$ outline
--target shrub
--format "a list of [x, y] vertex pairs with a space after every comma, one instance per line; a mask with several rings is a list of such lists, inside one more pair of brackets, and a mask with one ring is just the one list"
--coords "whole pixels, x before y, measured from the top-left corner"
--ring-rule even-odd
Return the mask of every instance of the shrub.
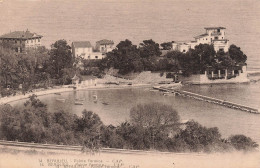
[[230, 137], [228, 138], [230, 139], [228, 139], [231, 144], [235, 149], [240, 150], [248, 151], [253, 150], [258, 147], [258, 144], [251, 139], [250, 137], [246, 137], [245, 135], [235, 135]]

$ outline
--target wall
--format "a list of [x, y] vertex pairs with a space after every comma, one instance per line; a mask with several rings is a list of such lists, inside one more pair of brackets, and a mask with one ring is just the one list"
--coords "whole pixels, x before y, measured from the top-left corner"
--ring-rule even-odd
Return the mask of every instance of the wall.
[[73, 52], [75, 53], [73, 53], [75, 57], [80, 56], [81, 56], [86, 59], [87, 59], [90, 54], [92, 54], [93, 50], [92, 52], [92, 47], [86, 48], [74, 48], [74, 45], [73, 48]]
[[111, 45], [99, 45], [98, 50], [99, 48], [99, 51], [104, 53], [105, 51], [105, 53], [108, 52], [112, 51], [113, 49], [113, 44], [109, 44]]
[[41, 46], [41, 38], [35, 38], [33, 39], [29, 39], [25, 41], [25, 46], [26, 48], [31, 47], [36, 47]]

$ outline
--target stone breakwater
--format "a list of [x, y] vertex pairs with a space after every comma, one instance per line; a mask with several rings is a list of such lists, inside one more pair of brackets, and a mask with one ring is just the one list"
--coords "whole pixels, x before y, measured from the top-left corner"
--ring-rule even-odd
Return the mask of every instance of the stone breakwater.
[[166, 92], [173, 93], [174, 95], [178, 95], [191, 98], [198, 100], [207, 102], [223, 106], [234, 109], [248, 112], [256, 114], [260, 114], [259, 110], [255, 108], [244, 105], [239, 104], [223, 100], [210, 97], [194, 93], [186, 91], [182, 91], [174, 89], [171, 89], [166, 87], [162, 87], [158, 86], [159, 87], [154, 87], [152, 88], [157, 89], [161, 91]]

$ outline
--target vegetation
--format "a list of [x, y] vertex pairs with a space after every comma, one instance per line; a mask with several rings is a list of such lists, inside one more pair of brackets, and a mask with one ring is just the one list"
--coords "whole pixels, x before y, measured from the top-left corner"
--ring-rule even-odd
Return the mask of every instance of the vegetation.
[[178, 113], [170, 106], [158, 103], [138, 105], [131, 109], [130, 122], [124, 122], [117, 126], [109, 125], [104, 125], [98, 115], [90, 111], [84, 110], [81, 116], [77, 116], [65, 111], [47, 112], [47, 106], [34, 95], [20, 108], [14, 108], [9, 105], [2, 105], [0, 108], [0, 138], [12, 141], [17, 140], [27, 142], [50, 143], [70, 145], [82, 145], [89, 150], [97, 150], [101, 147], [105, 147], [125, 149], [149, 150], [153, 149], [161, 151], [184, 152], [205, 152], [238, 150], [247, 151], [253, 150], [259, 146], [248, 137], [241, 135], [234, 135], [227, 139], [223, 139], [217, 128], [207, 128], [194, 121], [190, 121], [185, 124], [180, 123]]
[[216, 53], [213, 45], [204, 44], [200, 44], [195, 47], [195, 49], [191, 49], [185, 53], [171, 50], [171, 42], [166, 42], [161, 44], [162, 48], [169, 51], [164, 57], [160, 57], [161, 53], [159, 48], [159, 44], [150, 39], [151, 40], [144, 40], [138, 47], [128, 40], [122, 41], [118, 44], [116, 49], [109, 53], [107, 57], [103, 59], [100, 67], [102, 70], [111, 68], [119, 69], [119, 74], [126, 74], [132, 72], [140, 72], [145, 70], [152, 71], [168, 71], [177, 73], [182, 70], [184, 76], [188, 76], [192, 74], [204, 73], [205, 70], [210, 67], [214, 69], [232, 68], [236, 65], [245, 64], [247, 57], [240, 49], [240, 48], [234, 45], [231, 45], [227, 53], [220, 51]]
[[170, 51], [165, 56], [161, 56], [161, 52], [158, 44], [151, 39], [149, 40], [145, 40], [137, 46], [133, 45], [131, 41], [126, 39], [125, 41], [121, 41], [112, 52], [107, 53], [107, 57], [101, 60], [85, 60], [81, 58], [73, 58], [70, 46], [68, 45], [66, 40], [59, 40], [52, 44], [50, 51], [44, 47], [39, 47], [35, 49], [29, 49], [23, 53], [17, 53], [13, 51], [11, 47], [5, 44], [1, 44], [0, 53], [0, 95], [5, 96], [15, 94], [17, 90], [24, 92], [37, 88], [48, 87], [54, 85], [62, 85], [71, 83], [71, 79], [76, 73], [80, 78], [80, 75], [94, 75], [100, 77], [104, 74], [105, 70], [112, 68], [120, 70], [117, 72], [123, 75], [133, 72], [150, 71], [171, 72], [178, 73], [181, 71], [184, 76], [188, 76], [192, 74], [204, 73], [207, 68], [220, 69], [232, 68], [237, 65], [246, 63], [247, 57], [241, 50], [240, 48], [234, 45], [231, 45], [227, 53], [220, 51], [216, 53], [214, 49], [213, 45], [201, 44], [185, 53], [171, 50], [171, 42], [162, 43], [161, 46], [165, 49]]
[[71, 83], [71, 79], [75, 74], [75, 73], [79, 74], [79, 70], [74, 64], [77, 60], [73, 58], [70, 50], [70, 47], [65, 40], [58, 40], [52, 45], [52, 49], [50, 51], [44, 47], [40, 47], [33, 49], [29, 49], [22, 53], [18, 53], [14, 52], [10, 46], [4, 45], [0, 48], [0, 86], [1, 90], [0, 94], [3, 96], [14, 94], [18, 90], [24, 92], [40, 87], [46, 87], [54, 85], [65, 84]]

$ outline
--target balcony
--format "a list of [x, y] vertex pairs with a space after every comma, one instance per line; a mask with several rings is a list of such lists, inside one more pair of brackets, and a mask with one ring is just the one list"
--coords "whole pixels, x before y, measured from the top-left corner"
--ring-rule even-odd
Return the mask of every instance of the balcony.
[[212, 31], [211, 36], [220, 36], [221, 34], [221, 32], [213, 32]]

